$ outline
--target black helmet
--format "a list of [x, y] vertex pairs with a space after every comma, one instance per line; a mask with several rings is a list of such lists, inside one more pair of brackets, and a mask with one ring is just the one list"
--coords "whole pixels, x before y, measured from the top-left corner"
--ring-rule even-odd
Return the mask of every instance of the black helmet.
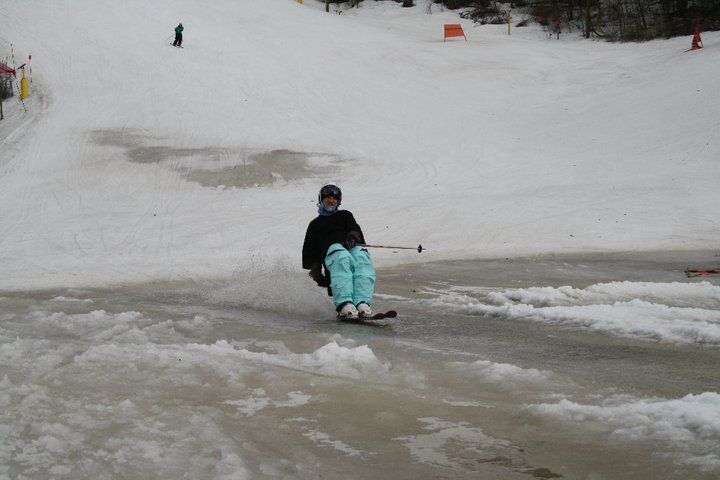
[[337, 199], [337, 204], [340, 205], [342, 198], [342, 192], [338, 186], [330, 184], [326, 184], [328, 185], [323, 186], [320, 191], [318, 195], [318, 203], [322, 204], [323, 198], [328, 197], [333, 197]]

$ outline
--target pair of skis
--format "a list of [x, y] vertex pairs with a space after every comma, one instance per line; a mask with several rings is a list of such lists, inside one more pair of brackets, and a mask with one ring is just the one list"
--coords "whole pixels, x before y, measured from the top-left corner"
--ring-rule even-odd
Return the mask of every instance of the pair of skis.
[[685, 271], [686, 276], [689, 278], [700, 276], [705, 276], [717, 274], [720, 274], [720, 269], [693, 269], [687, 268]]

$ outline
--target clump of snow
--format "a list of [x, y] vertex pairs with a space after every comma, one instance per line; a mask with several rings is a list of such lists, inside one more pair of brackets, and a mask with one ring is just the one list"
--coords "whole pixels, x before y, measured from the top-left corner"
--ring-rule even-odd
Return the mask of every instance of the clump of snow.
[[612, 303], [623, 300], [641, 299], [649, 302], [656, 301], [661, 301], [668, 305], [688, 307], [702, 307], [712, 309], [720, 309], [720, 286], [714, 285], [708, 282], [688, 283], [673, 282], [669, 283], [635, 282], [624, 281], [618, 282], [595, 284], [583, 289], [566, 286], [556, 288], [550, 287], [538, 287], [508, 290], [488, 294], [487, 299], [498, 304], [511, 303], [520, 303], [532, 305], [536, 307], [575, 305], [589, 305], [603, 303]]
[[[387, 374], [389, 370], [389, 364], [383, 362], [378, 359], [367, 345], [350, 348], [338, 345], [334, 340], [311, 353], [272, 354], [265, 352], [255, 352], [244, 349], [236, 350], [236, 355], [247, 360], [255, 361], [274, 366], [280, 366], [330, 376], [357, 378]], [[220, 342], [211, 348], [225, 349], [229, 346], [224, 342]]]
[[[568, 287], [550, 287], [509, 290], [498, 292], [483, 292], [480, 299], [461, 292], [436, 292], [435, 297], [425, 301], [433, 306], [460, 313], [501, 317], [519, 321], [528, 321], [585, 328], [636, 339], [676, 343], [720, 346], [720, 312], [718, 306], [720, 287], [704, 282], [696, 284], [665, 284], [618, 282], [610, 284], [597, 284], [584, 289]], [[681, 306], [670, 306], [663, 303], [655, 303], [651, 300], [659, 302], [693, 304], [698, 307]]]
[[[565, 399], [555, 404], [540, 404], [527, 407], [529, 411], [539, 415], [552, 417], [562, 421], [585, 425], [589, 428], [594, 428], [620, 441], [658, 441], [666, 446], [666, 455], [676, 457], [678, 461], [696, 465], [708, 471], [714, 471], [720, 468], [720, 456], [716, 448], [720, 441], [720, 395], [716, 392], [705, 392], [700, 394], [689, 394], [683, 398], [671, 400], [661, 399], [629, 399], [625, 397], [610, 398], [600, 405], [581, 404]], [[674, 450], [682, 454], [675, 455]]]
[[534, 384], [547, 382], [551, 376], [551, 372], [543, 371], [532, 368], [527, 369], [514, 365], [502, 363], [497, 363], [485, 360], [479, 360], [471, 363], [457, 362], [450, 363], [452, 367], [465, 369], [471, 375], [490, 381], [499, 383], [503, 383], [507, 382], [512, 383], [516, 382]]

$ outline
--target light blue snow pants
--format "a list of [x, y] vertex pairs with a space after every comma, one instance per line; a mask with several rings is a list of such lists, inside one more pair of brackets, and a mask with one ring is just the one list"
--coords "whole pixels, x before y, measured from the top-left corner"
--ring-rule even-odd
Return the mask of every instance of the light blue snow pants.
[[356, 246], [349, 251], [338, 243], [330, 245], [325, 258], [325, 264], [330, 273], [331, 287], [333, 294], [333, 302], [336, 307], [348, 301], [356, 305], [361, 302], [371, 305], [375, 282], [375, 270], [367, 248]]

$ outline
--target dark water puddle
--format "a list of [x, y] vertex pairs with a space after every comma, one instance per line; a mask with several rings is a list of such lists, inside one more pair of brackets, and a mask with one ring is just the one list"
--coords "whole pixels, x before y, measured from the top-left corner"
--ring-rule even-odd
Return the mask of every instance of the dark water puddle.
[[339, 171], [343, 162], [339, 156], [333, 154], [313, 152], [300, 152], [284, 149], [265, 151], [253, 151], [246, 149], [216, 147], [194, 148], [179, 148], [166, 145], [157, 145], [158, 139], [133, 129], [111, 129], [90, 131], [91, 141], [97, 145], [122, 148], [130, 162], [142, 164], [161, 164], [170, 169], [181, 172], [188, 180], [206, 187], [225, 187], [246, 188], [270, 185], [277, 182], [303, 179]]
[[266, 152], [249, 155], [246, 164], [227, 166], [217, 170], [196, 169], [187, 172], [187, 178], [204, 186], [211, 187], [218, 187], [222, 185], [245, 188], [255, 186], [269, 185], [277, 181], [288, 181], [311, 177], [338, 170], [338, 167], [315, 167], [310, 165], [308, 158], [314, 154], [284, 150], [274, 150]]

